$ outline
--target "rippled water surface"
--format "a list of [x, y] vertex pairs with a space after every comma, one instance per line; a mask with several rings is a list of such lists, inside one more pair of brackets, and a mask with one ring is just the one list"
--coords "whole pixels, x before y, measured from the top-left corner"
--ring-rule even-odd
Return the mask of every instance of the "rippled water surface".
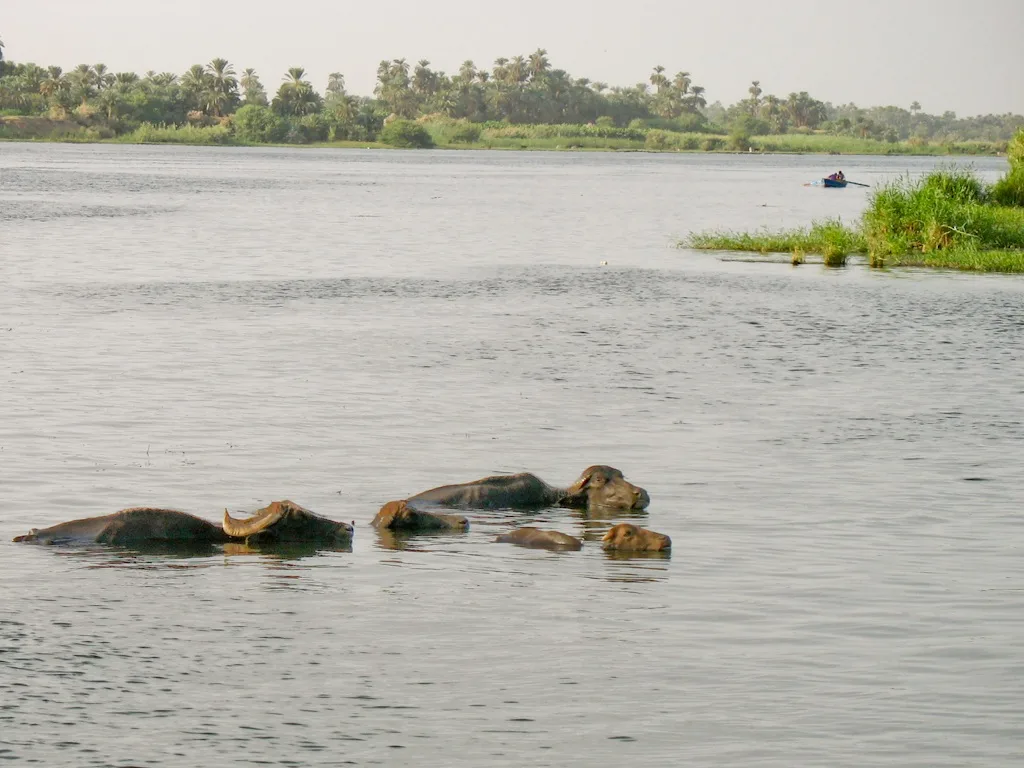
[[[819, 216], [859, 216], [867, 192], [801, 187], [832, 169], [838, 158], [212, 149], [0, 144], [0, 541], [42, 525], [143, 504], [181, 508], [211, 518], [286, 498], [357, 527], [351, 552], [163, 554], [0, 545], [0, 759], [66, 766], [420, 765], [424, 766], [1018, 766], [1024, 741], [1024, 526], [1024, 281], [1015, 277], [746, 263], [670, 247], [693, 228], [804, 224]], [[592, 463], [610, 463], [650, 491], [652, 506], [633, 521], [673, 536], [671, 558], [611, 559], [596, 541], [612, 521], [565, 510], [473, 514], [470, 533], [385, 542], [368, 524], [382, 502], [495, 472], [529, 471], [563, 485]], [[586, 538], [582, 552], [554, 554], [492, 543], [514, 523], [537, 523]], [[841, 158], [847, 177], [867, 183], [935, 167], [931, 159]], [[995, 179], [1005, 162], [981, 159], [976, 168]]]

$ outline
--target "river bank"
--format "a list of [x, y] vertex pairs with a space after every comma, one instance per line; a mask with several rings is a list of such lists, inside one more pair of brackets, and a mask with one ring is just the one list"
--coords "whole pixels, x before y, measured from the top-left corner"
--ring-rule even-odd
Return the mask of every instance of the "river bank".
[[[578, 125], [526, 125], [461, 123], [453, 130], [451, 123], [424, 121], [420, 123], [430, 137], [426, 147], [441, 149], [477, 149], [544, 151], [629, 151], [687, 153], [717, 152], [732, 153], [932, 156], [998, 156], [1006, 153], [1006, 142], [969, 141], [936, 143], [918, 140], [889, 142], [817, 133], [801, 133], [737, 138], [718, 134]], [[82, 124], [73, 120], [57, 120], [41, 117], [9, 117], [0, 117], [0, 141], [83, 143], [176, 144], [196, 146], [303, 146], [321, 148], [392, 148], [392, 144], [379, 140], [306, 140], [304, 136], [294, 136], [288, 141], [257, 142], [242, 140], [236, 133], [230, 121], [215, 125], [161, 126], [146, 124], [119, 135], [110, 127], [99, 123]]]

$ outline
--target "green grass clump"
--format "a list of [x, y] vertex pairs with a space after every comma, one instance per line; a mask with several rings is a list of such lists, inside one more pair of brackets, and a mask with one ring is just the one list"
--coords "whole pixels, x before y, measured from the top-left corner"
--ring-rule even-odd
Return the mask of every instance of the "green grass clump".
[[1012, 171], [1024, 167], [1024, 129], [1020, 129], [1007, 145], [1007, 157]]
[[622, 139], [641, 142], [645, 140], [647, 131], [643, 129], [592, 124], [512, 124], [497, 122], [483, 123], [483, 136], [488, 139], [521, 139], [525, 140], [557, 138]]
[[1011, 170], [1008, 174], [993, 185], [990, 191], [990, 200], [998, 205], [1024, 207], [1024, 162]]
[[974, 247], [959, 247], [955, 248], [925, 253], [913, 252], [888, 257], [884, 266], [923, 267], [954, 270], [983, 272], [1024, 273], [1024, 252], [1017, 250], [987, 250]]
[[988, 203], [989, 194], [982, 183], [970, 172], [955, 169], [938, 171], [918, 180], [902, 178], [875, 190], [863, 219], [863, 229], [871, 251], [884, 255], [897, 255], [915, 251], [926, 253], [939, 250], [968, 248], [981, 249], [1024, 248], [1024, 210]]
[[845, 257], [853, 253], [866, 252], [866, 241], [858, 231], [846, 226], [838, 219], [829, 219], [821, 222], [815, 222], [811, 227], [777, 231], [763, 230], [752, 233], [745, 232], [717, 231], [691, 234], [680, 246], [703, 250], [725, 250], [764, 253], [791, 253], [801, 258], [808, 253], [822, 255], [827, 263], [845, 263]]
[[231, 131], [225, 126], [219, 125], [214, 126], [174, 125], [156, 125], [149, 123], [143, 123], [135, 130], [117, 137], [116, 141], [123, 143], [165, 143], [199, 145], [220, 145], [232, 143]]

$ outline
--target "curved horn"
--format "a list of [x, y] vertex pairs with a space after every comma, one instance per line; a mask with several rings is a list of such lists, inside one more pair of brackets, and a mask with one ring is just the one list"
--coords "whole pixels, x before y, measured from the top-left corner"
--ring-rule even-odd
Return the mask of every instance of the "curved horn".
[[589, 484], [595, 469], [594, 467], [588, 467], [573, 484], [566, 489], [566, 493], [570, 495], [574, 495], [582, 492]]
[[252, 517], [244, 520], [238, 520], [231, 517], [226, 508], [223, 523], [223, 529], [226, 534], [234, 538], [243, 538], [257, 533], [277, 523], [286, 514], [286, 508], [278, 503], [274, 503]]

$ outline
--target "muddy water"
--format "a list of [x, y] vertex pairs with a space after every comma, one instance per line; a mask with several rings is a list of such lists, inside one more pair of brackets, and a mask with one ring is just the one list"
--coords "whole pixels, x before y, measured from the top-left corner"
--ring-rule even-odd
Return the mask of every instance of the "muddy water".
[[[741, 263], [669, 247], [692, 228], [801, 224], [822, 216], [857, 217], [867, 193], [800, 186], [832, 170], [837, 158], [205, 149], [0, 145], [0, 541], [37, 526], [141, 504], [178, 507], [212, 518], [286, 497], [357, 528], [351, 552], [171, 554], [59, 550], [0, 543], [0, 758], [51, 765], [519, 765], [1008, 766], [1019, 762], [1024, 675], [1021, 452], [1024, 447], [1024, 282], [1020, 278]], [[439, 484], [523, 470], [564, 485], [591, 463], [614, 464], [651, 493], [652, 506], [634, 521], [673, 536], [671, 558], [608, 558], [595, 541], [613, 521], [564, 510], [473, 514], [470, 533], [385, 541], [368, 525], [379, 504]], [[587, 538], [582, 552], [554, 554], [492, 543], [513, 524], [538, 524]], [[923, 159], [841, 158], [846, 177], [867, 183], [936, 165]], [[974, 161], [992, 179], [1003, 161]]]

